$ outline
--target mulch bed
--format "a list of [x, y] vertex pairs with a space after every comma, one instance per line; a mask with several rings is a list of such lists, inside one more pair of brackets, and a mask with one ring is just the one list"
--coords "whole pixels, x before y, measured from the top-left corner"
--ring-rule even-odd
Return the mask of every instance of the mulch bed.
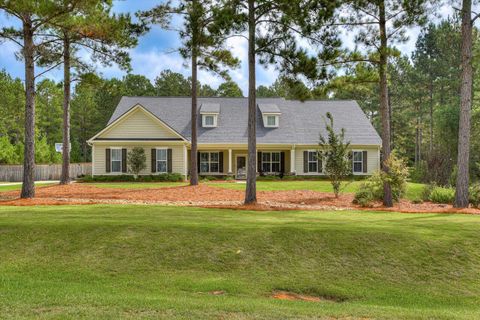
[[243, 205], [244, 191], [227, 189], [203, 184], [196, 186], [184, 186], [138, 189], [127, 189], [101, 188], [87, 184], [74, 183], [69, 185], [56, 185], [36, 187], [36, 197], [32, 199], [19, 199], [19, 191], [0, 192], [0, 205], [24, 206], [45, 205], [56, 205], [73, 204], [77, 205], [94, 204], [155, 204], [210, 207], [249, 210], [346, 210], [350, 209], [365, 210], [391, 211], [409, 213], [451, 213], [480, 214], [480, 210], [472, 208], [458, 210], [449, 205], [434, 204], [426, 202], [421, 204], [414, 204], [407, 200], [403, 200], [392, 208], [384, 208], [381, 203], [376, 203], [370, 208], [362, 208], [352, 203], [353, 194], [342, 194], [339, 198], [335, 198], [332, 193], [324, 193], [308, 190], [270, 191], [257, 191], [258, 203], [254, 205]]

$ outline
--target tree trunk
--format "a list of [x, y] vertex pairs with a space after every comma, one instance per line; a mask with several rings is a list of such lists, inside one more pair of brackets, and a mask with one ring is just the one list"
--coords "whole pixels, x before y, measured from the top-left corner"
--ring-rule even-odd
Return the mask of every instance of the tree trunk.
[[197, 156], [197, 57], [195, 48], [192, 52], [192, 82], [191, 93], [192, 97], [191, 114], [191, 146], [190, 169], [190, 186], [198, 185], [198, 179]]
[[60, 184], [69, 184], [70, 182], [69, 170], [70, 166], [70, 111], [71, 89], [70, 69], [71, 65], [70, 58], [70, 41], [67, 33], [64, 33], [64, 51], [63, 55], [64, 71], [64, 88], [63, 111], [63, 137], [62, 160], [62, 169], [60, 181]]
[[462, 13], [462, 51], [461, 92], [460, 119], [459, 126], [458, 157], [457, 168], [458, 166], [458, 173], [456, 185], [455, 208], [465, 208], [469, 206], [469, 158], [471, 119], [472, 93], [472, 41], [471, 0], [463, 0]]
[[[379, 8], [379, 15], [380, 19], [379, 26], [381, 44], [379, 49], [380, 57], [379, 69], [380, 87], [380, 111], [382, 126], [382, 146], [384, 158], [382, 166], [382, 170], [387, 173], [390, 171], [386, 163], [390, 156], [391, 152], [390, 122], [389, 101], [388, 96], [387, 75], [388, 51], [386, 28], [385, 5], [385, 1], [380, 1]], [[390, 183], [385, 182], [384, 187], [383, 205], [387, 207], [392, 207], [393, 205], [392, 191]]]
[[433, 79], [430, 79], [429, 92], [429, 100], [430, 115], [429, 113], [430, 119], [430, 138], [429, 149], [430, 155], [433, 151], [433, 146], [434, 132], [434, 128], [433, 109]]
[[23, 180], [21, 194], [21, 198], [33, 198], [35, 194], [34, 176], [35, 172], [35, 81], [34, 48], [33, 33], [31, 17], [27, 17], [23, 23], [23, 28], [24, 46], [23, 50], [25, 62], [25, 94], [26, 98], [25, 105], [25, 136], [24, 157]]
[[248, 49], [249, 86], [248, 95], [248, 156], [247, 177], [247, 181], [245, 197], [245, 204], [249, 204], [256, 203], [257, 200], [256, 195], [256, 164], [257, 160], [256, 143], [256, 93], [255, 54], [255, 33], [256, 29], [255, 14], [255, 0], [248, 0]]

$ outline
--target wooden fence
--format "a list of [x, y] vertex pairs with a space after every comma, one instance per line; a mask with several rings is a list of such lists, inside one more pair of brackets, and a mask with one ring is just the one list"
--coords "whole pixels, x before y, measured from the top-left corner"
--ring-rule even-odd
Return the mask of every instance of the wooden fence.
[[[51, 165], [36, 165], [35, 170], [35, 181], [59, 180], [61, 175], [61, 164], [53, 164]], [[17, 182], [21, 182], [23, 177], [23, 165], [0, 165], [0, 181]], [[91, 175], [92, 171], [91, 163], [74, 163], [70, 165], [70, 178], [76, 178], [82, 175]]]

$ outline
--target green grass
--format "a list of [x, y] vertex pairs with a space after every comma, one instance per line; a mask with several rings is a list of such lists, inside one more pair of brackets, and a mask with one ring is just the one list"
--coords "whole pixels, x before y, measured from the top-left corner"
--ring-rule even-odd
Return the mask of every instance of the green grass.
[[[14, 185], [0, 185], [0, 192], [4, 192], [16, 190], [21, 190], [22, 185], [21, 184], [18, 184]], [[53, 183], [44, 182], [46, 183], [35, 183], [36, 186], [43, 186], [48, 185]]]
[[[158, 319], [317, 319], [325, 317], [395, 319], [480, 319], [480, 217], [463, 215], [374, 213], [353, 211], [331, 212], [258, 212], [151, 206], [117, 206], [0, 207], [0, 307], [2, 318], [79, 319], [153, 318]], [[343, 298], [344, 303], [322, 302], [277, 301], [269, 297], [272, 291], [280, 289], [309, 294]], [[214, 290], [223, 290], [227, 293], [218, 297], [207, 293]]]
[[[257, 190], [262, 191], [295, 190], [312, 190], [322, 192], [334, 192], [329, 181], [321, 180], [319, 181], [257, 181]], [[168, 187], [187, 185], [189, 183], [177, 182], [144, 183], [128, 182], [121, 183], [91, 183], [97, 187], [110, 188], [136, 188], [134, 189]], [[410, 200], [420, 199], [424, 184], [409, 183], [405, 197]], [[244, 183], [226, 182], [202, 182], [212, 186], [230, 189], [241, 190], [245, 190], [246, 185]], [[355, 193], [358, 189], [362, 182], [360, 181], [355, 181], [346, 185], [342, 192], [351, 193]]]

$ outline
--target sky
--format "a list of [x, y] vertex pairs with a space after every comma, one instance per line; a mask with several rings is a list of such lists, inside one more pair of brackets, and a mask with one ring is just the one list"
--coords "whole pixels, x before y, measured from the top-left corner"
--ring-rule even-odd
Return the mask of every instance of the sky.
[[[153, 27], [150, 32], [140, 38], [138, 46], [130, 50], [130, 54], [132, 61], [132, 73], [144, 75], [152, 81], [159, 75], [161, 71], [167, 69], [184, 74], [186, 77], [190, 76], [190, 71], [188, 66], [175, 50], [181, 44], [176, 32], [163, 30], [158, 27]], [[239, 84], [245, 95], [248, 85], [247, 42], [243, 37], [229, 38], [227, 44], [241, 61], [240, 68], [230, 71], [231, 78]], [[0, 44], [0, 70], [4, 69], [13, 76], [24, 80], [24, 70], [22, 61], [16, 59], [15, 54], [18, 50], [17, 45], [7, 41]], [[158, 4], [160, 0], [114, 0], [114, 12], [130, 13], [134, 15], [137, 10], [147, 10]], [[268, 68], [257, 66], [257, 85], [270, 85], [276, 80], [278, 73], [273, 66]], [[421, 28], [410, 28], [407, 33], [409, 40], [397, 47], [405, 54], [410, 56]], [[96, 71], [103, 76], [109, 78], [115, 77], [120, 78], [127, 74], [116, 66], [106, 67], [98, 65]], [[209, 85], [215, 89], [224, 80], [204, 71], [199, 71], [199, 78], [201, 83]], [[60, 68], [47, 73], [43, 76], [61, 82], [63, 73]], [[4, 13], [0, 13], [0, 26], [12, 25], [16, 21], [7, 17]], [[343, 42], [348, 46], [353, 46], [353, 39], [351, 35], [342, 34]], [[442, 17], [450, 14], [450, 8], [441, 7], [438, 12]], [[88, 55], [85, 53], [84, 59], [88, 59]]]

